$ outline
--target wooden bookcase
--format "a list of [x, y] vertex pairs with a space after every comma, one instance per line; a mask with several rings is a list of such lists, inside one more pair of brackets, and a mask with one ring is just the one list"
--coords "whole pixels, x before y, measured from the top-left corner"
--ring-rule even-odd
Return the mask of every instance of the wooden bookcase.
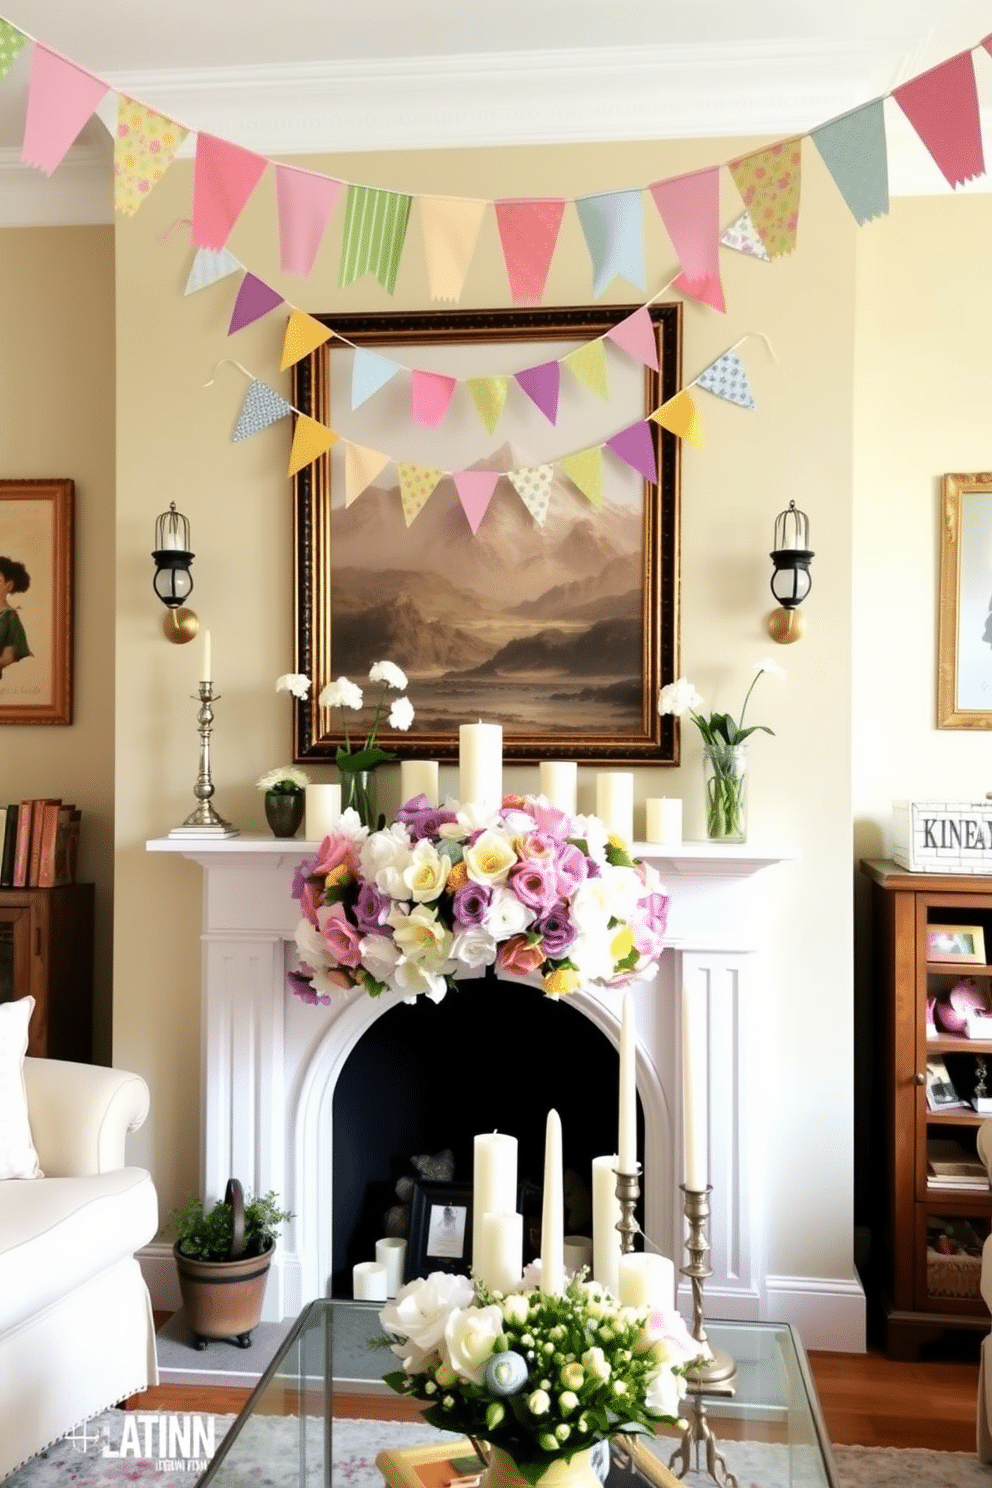
[[90, 1062], [92, 1057], [93, 965], [93, 928], [94, 884], [78, 883], [52, 888], [0, 889], [0, 1003], [31, 994], [36, 1002], [29, 1029], [28, 1055]]
[[[954, 1136], [970, 1148], [985, 1117], [972, 1109], [930, 1110], [926, 1099], [927, 1056], [941, 1055], [960, 1095], [967, 1100], [973, 1093], [979, 1055], [988, 1061], [987, 1086], [992, 1095], [992, 1043], [942, 1031], [927, 1037], [927, 1000], [968, 976], [992, 999], [992, 966], [927, 960], [927, 925], [982, 925], [987, 959], [992, 957], [992, 877], [912, 873], [887, 860], [865, 860], [860, 867], [871, 883], [872, 958], [874, 991], [874, 1048], [870, 1146], [874, 1197], [873, 1232], [873, 1278], [879, 1292], [887, 1353], [898, 1358], [916, 1357], [921, 1347], [951, 1329], [989, 1330], [990, 1314], [977, 1289], [981, 1263], [970, 1240], [984, 1241], [992, 1222], [992, 1193], [927, 1185], [928, 1142]], [[957, 1255], [942, 1255], [937, 1248], [941, 1228], [954, 1233], [951, 1243], [963, 1245]]]

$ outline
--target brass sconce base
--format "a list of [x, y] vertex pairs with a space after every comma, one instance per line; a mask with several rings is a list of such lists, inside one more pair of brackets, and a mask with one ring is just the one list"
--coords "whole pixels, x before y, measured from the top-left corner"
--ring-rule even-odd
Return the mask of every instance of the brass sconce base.
[[806, 631], [806, 619], [801, 609], [778, 607], [770, 614], [767, 621], [768, 633], [775, 642], [781, 644], [790, 644], [802, 638]]
[[162, 626], [164, 634], [169, 641], [176, 644], [184, 644], [192, 640], [199, 632], [199, 621], [196, 613], [185, 607], [169, 608], [163, 618]]

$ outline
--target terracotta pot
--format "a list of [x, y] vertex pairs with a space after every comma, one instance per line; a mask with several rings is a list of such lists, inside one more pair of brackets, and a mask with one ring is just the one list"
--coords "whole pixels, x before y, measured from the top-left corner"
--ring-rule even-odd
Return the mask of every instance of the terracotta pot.
[[205, 1348], [208, 1339], [232, 1339], [243, 1349], [251, 1346], [251, 1330], [260, 1322], [268, 1271], [275, 1248], [274, 1243], [262, 1254], [226, 1261], [201, 1261], [182, 1255], [176, 1244], [174, 1252], [185, 1317], [199, 1350]]

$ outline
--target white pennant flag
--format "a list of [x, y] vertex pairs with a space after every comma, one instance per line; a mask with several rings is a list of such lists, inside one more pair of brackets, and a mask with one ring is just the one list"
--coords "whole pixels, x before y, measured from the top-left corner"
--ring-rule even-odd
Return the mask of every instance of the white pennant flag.
[[215, 249], [201, 247], [197, 251], [192, 264], [184, 293], [189, 295], [205, 288], [232, 274], [243, 270], [243, 266], [227, 248]]

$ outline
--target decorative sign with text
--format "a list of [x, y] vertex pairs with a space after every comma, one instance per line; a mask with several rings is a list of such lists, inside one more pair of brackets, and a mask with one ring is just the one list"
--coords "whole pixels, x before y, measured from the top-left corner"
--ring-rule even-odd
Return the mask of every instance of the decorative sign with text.
[[915, 872], [936, 872], [952, 874], [992, 874], [992, 799], [978, 802], [929, 802], [901, 801], [893, 803], [893, 840], [892, 857], [897, 864]]

